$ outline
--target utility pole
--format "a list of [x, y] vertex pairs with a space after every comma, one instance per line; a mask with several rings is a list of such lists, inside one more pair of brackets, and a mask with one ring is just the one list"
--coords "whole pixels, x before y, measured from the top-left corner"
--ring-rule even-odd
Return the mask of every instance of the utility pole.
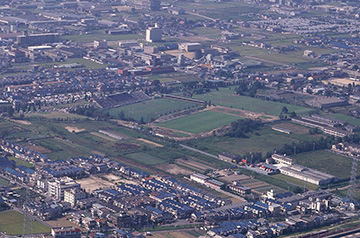
[[26, 188], [25, 201], [23, 205], [23, 213], [24, 217], [23, 228], [23, 236], [21, 237], [33, 237], [33, 220], [31, 216], [32, 215], [28, 213], [27, 206], [31, 205], [31, 200], [30, 191], [28, 187], [28, 185], [26, 185]]

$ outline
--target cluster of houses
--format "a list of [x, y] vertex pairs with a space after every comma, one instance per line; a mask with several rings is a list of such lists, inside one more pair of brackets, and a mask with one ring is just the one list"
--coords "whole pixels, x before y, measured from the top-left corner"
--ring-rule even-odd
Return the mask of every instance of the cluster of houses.
[[[222, 236], [247, 237], [274, 237], [293, 232], [300, 231], [338, 222], [342, 219], [336, 214], [329, 212], [329, 209], [339, 206], [340, 202], [332, 198], [332, 194], [325, 192], [309, 192], [302, 194], [285, 193], [277, 194], [272, 190], [264, 194], [259, 202], [245, 202], [226, 206], [208, 211], [195, 213], [192, 215], [194, 219], [204, 221], [206, 225], [200, 228], [206, 231], [208, 235], [212, 237], [216, 235]], [[269, 222], [267, 218], [282, 216], [279, 214], [288, 214], [282, 221], [274, 222]]]

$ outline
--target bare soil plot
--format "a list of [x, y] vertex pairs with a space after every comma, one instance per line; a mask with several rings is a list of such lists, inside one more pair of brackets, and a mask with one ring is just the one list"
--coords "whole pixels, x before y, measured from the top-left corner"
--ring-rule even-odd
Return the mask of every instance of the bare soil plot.
[[113, 142], [117, 141], [117, 140], [108, 136], [101, 134], [97, 132], [92, 132], [89, 134], [94, 135], [103, 139]]
[[109, 182], [115, 183], [119, 182], [127, 184], [132, 184], [137, 185], [138, 183], [138, 182], [126, 179], [124, 179], [120, 177], [113, 174], [106, 174], [102, 176], [105, 177], [108, 181], [109, 179]]
[[172, 174], [179, 175], [189, 175], [193, 173], [194, 172], [190, 170], [179, 166], [175, 164], [159, 164], [161, 165], [157, 165], [157, 168]]
[[226, 182], [230, 183], [234, 181], [241, 180], [250, 179], [250, 177], [246, 175], [241, 174], [239, 175], [233, 174], [233, 175], [221, 177], [220, 180], [222, 180]]
[[23, 120], [19, 120], [9, 119], [10, 121], [18, 123], [24, 125], [31, 125], [32, 123], [28, 121]]
[[156, 147], [165, 147], [163, 145], [149, 140], [141, 138], [138, 138], [137, 140], [145, 143], [150, 144]]
[[105, 157], [105, 154], [97, 151], [90, 151], [94, 154], [95, 154]]
[[75, 227], [81, 229], [77, 224], [72, 222], [66, 219], [70, 218], [68, 217], [61, 217], [63, 218], [58, 218], [60, 219], [46, 221], [46, 223], [54, 227], [66, 227], [70, 226]]
[[136, 144], [124, 143], [116, 143], [115, 146], [117, 149], [122, 150], [129, 150], [136, 149], [140, 148], [140, 146]]
[[359, 81], [355, 81], [348, 78], [334, 78], [336, 79], [325, 80], [321, 81], [325, 84], [329, 84], [329, 83], [339, 86], [347, 86], [349, 84], [353, 84], [357, 85], [355, 86], [360, 85], [360, 82]]
[[213, 106], [213, 108], [209, 110], [231, 115], [247, 118], [254, 119], [259, 119], [264, 122], [268, 122], [277, 120], [280, 119], [276, 116], [272, 116], [267, 114], [262, 113], [258, 113], [244, 110], [233, 108], [226, 107], [222, 106]]
[[77, 133], [85, 131], [85, 129], [81, 129], [74, 126], [66, 126], [65, 129], [72, 133]]
[[166, 54], [172, 55], [177, 57], [179, 54], [183, 54], [186, 58], [193, 59], [195, 57], [195, 53], [193, 52], [184, 52], [180, 50], [170, 50], [165, 52], [168, 53]]
[[176, 162], [177, 163], [181, 165], [183, 165], [189, 168], [195, 168], [193, 169], [197, 170], [201, 172], [204, 172], [209, 169], [212, 170], [216, 169], [215, 168], [211, 166], [201, 163], [191, 160], [177, 159]]
[[43, 154], [49, 153], [53, 152], [52, 151], [48, 149], [41, 146], [26, 146], [27, 148], [31, 150], [36, 151]]
[[303, 126], [288, 122], [283, 123], [277, 124], [274, 126], [284, 129], [289, 130], [296, 134], [308, 134], [309, 132], [309, 128], [304, 126]]
[[111, 182], [98, 177], [92, 176], [90, 176], [90, 177], [77, 180], [75, 181], [79, 183], [80, 183], [82, 188], [83, 188], [88, 192], [93, 192], [94, 190], [111, 187], [112, 186], [115, 184]]

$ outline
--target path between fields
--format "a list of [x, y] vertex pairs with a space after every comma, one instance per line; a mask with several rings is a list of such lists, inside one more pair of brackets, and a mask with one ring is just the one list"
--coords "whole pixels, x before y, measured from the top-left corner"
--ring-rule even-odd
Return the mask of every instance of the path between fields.
[[[221, 106], [215, 106], [212, 108], [208, 110], [213, 111], [221, 113], [239, 117], [244, 117], [254, 119], [261, 118], [259, 119], [265, 122], [268, 122], [276, 120], [280, 119], [278, 118], [280, 117], [270, 115], [263, 113], [258, 113], [240, 109], [232, 108]], [[239, 114], [233, 113], [231, 112], [237, 112], [241, 114]], [[261, 117], [267, 117], [270, 119], [263, 118]]]
[[215, 22], [216, 20], [216, 19], [203, 15], [189, 11], [186, 11], [187, 14], [198, 16], [204, 18]]
[[246, 56], [244, 57], [249, 58], [251, 59], [265, 62], [273, 64], [275, 64], [283, 66], [287, 65], [288, 64], [280, 63], [275, 61], [267, 60], [253, 56]]
[[194, 148], [181, 144], [180, 145], [180, 146], [186, 149], [194, 151], [210, 157], [217, 159], [220, 159], [216, 156], [208, 153]]

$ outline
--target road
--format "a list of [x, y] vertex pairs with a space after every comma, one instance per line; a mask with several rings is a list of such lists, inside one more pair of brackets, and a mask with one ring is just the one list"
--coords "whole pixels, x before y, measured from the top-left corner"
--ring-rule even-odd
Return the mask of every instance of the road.
[[186, 11], [187, 14], [198, 16], [204, 18], [215, 22], [216, 20], [216, 19], [206, 16], [196, 13], [190, 11]]
[[194, 151], [210, 157], [217, 159], [220, 159], [216, 156], [208, 153], [194, 148], [181, 144], [179, 144], [180, 146], [186, 149]]

